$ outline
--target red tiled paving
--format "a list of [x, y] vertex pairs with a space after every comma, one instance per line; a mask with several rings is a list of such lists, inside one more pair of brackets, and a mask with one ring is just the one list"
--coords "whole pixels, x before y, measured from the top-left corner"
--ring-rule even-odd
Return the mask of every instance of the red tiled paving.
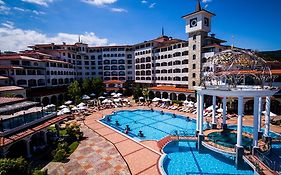
[[[155, 151], [153, 151], [147, 147], [138, 142], [135, 141], [104, 125], [100, 124], [97, 120], [102, 118], [103, 115], [111, 114], [113, 110], [105, 110], [101, 112], [103, 113], [94, 113], [93, 115], [86, 118], [85, 123], [89, 127], [93, 129], [93, 130], [101, 135], [115, 145], [119, 152], [123, 157], [126, 161], [129, 167], [132, 174], [148, 174], [155, 175], [160, 174], [157, 167], [158, 163], [158, 159], [159, 159], [161, 155], [158, 151], [159, 149]], [[100, 125], [104, 126], [102, 127], [104, 128], [100, 128]], [[94, 128], [98, 128], [99, 129], [94, 129]]]

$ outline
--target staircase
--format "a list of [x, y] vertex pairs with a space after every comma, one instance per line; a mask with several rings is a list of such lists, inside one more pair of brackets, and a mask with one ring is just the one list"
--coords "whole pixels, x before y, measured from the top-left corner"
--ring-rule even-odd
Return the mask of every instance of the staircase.
[[193, 136], [167, 136], [157, 142], [158, 147], [161, 149], [167, 144], [172, 141], [177, 140], [189, 140], [196, 141], [197, 139], [197, 137]]

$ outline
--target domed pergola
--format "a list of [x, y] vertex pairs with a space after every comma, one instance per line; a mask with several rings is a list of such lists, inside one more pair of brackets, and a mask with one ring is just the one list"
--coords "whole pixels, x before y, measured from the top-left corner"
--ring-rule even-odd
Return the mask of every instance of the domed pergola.
[[272, 76], [270, 68], [266, 65], [266, 61], [251, 51], [238, 49], [232, 49], [230, 50], [226, 50], [217, 54], [212, 57], [208, 58], [206, 62], [203, 66], [201, 84], [201, 86], [195, 87], [197, 94], [197, 121], [198, 143], [198, 149], [200, 150], [202, 146], [202, 141], [204, 140], [203, 129], [204, 95], [212, 96], [213, 103], [212, 124], [213, 129], [217, 128], [216, 109], [216, 98], [219, 97], [223, 98], [222, 129], [227, 129], [226, 116], [226, 110], [227, 98], [238, 98], [237, 138], [237, 142], [235, 147], [236, 157], [236, 164], [238, 168], [243, 161], [242, 159], [244, 151], [242, 144], [242, 132], [244, 107], [243, 102], [245, 98], [254, 98], [253, 115], [253, 147], [252, 152], [254, 153], [257, 148], [258, 150], [258, 135], [261, 130], [261, 122], [262, 102], [264, 98], [266, 104], [265, 125], [265, 130], [263, 134], [264, 138], [266, 141], [270, 140], [269, 131], [270, 133], [270, 97], [274, 95], [279, 89], [271, 86]]

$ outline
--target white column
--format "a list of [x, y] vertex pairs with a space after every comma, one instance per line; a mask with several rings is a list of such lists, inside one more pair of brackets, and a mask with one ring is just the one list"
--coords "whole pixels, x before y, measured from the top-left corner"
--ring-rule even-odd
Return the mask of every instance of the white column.
[[200, 113], [200, 96], [197, 92], [197, 114], [196, 127], [196, 131], [199, 131], [199, 127]]
[[176, 100], [179, 100], [178, 96], [180, 95], [178, 94], [176, 94]]
[[30, 141], [32, 140], [29, 139], [27, 140], [26, 141], [26, 156], [29, 158], [32, 156], [30, 150]]
[[216, 124], [217, 122], [215, 115], [216, 115], [216, 98], [215, 94], [212, 98], [213, 105], [212, 118], [212, 124]]
[[48, 144], [47, 139], [47, 131], [48, 130], [44, 131], [44, 142], [46, 146]]
[[253, 110], [254, 115], [253, 120], [253, 145], [254, 149], [256, 147], [258, 147], [258, 122], [259, 124], [258, 120], [259, 120], [258, 116], [259, 108], [258, 110], [259, 104], [259, 97], [254, 97], [254, 110], [253, 108], [254, 112]]
[[270, 102], [271, 104], [270, 98], [268, 95], [266, 98], [266, 107], [265, 122], [265, 131], [264, 135], [265, 137], [269, 137], [270, 125]]
[[259, 97], [258, 108], [258, 132], [261, 132], [262, 119], [261, 115], [262, 111], [262, 97]]
[[243, 113], [243, 97], [241, 96], [239, 97], [238, 98], [238, 112], [237, 127], [237, 147], [242, 147], [242, 127], [243, 125], [242, 126], [243, 119], [242, 121]]
[[163, 94], [163, 92], [160, 92], [160, 97], [162, 100]]
[[204, 94], [201, 94], [200, 97], [200, 112], [199, 110], [200, 114], [200, 117], [199, 122], [200, 120], [199, 127], [199, 134], [202, 135], [203, 135], [203, 124], [204, 110]]
[[227, 124], [226, 123], [226, 97], [223, 97], [223, 125]]

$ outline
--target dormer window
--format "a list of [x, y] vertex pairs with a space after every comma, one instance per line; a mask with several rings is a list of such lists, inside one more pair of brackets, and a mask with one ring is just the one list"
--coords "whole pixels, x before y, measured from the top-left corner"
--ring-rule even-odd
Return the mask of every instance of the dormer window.
[[204, 19], [204, 25], [208, 27], [209, 27], [209, 20], [206, 16]]

